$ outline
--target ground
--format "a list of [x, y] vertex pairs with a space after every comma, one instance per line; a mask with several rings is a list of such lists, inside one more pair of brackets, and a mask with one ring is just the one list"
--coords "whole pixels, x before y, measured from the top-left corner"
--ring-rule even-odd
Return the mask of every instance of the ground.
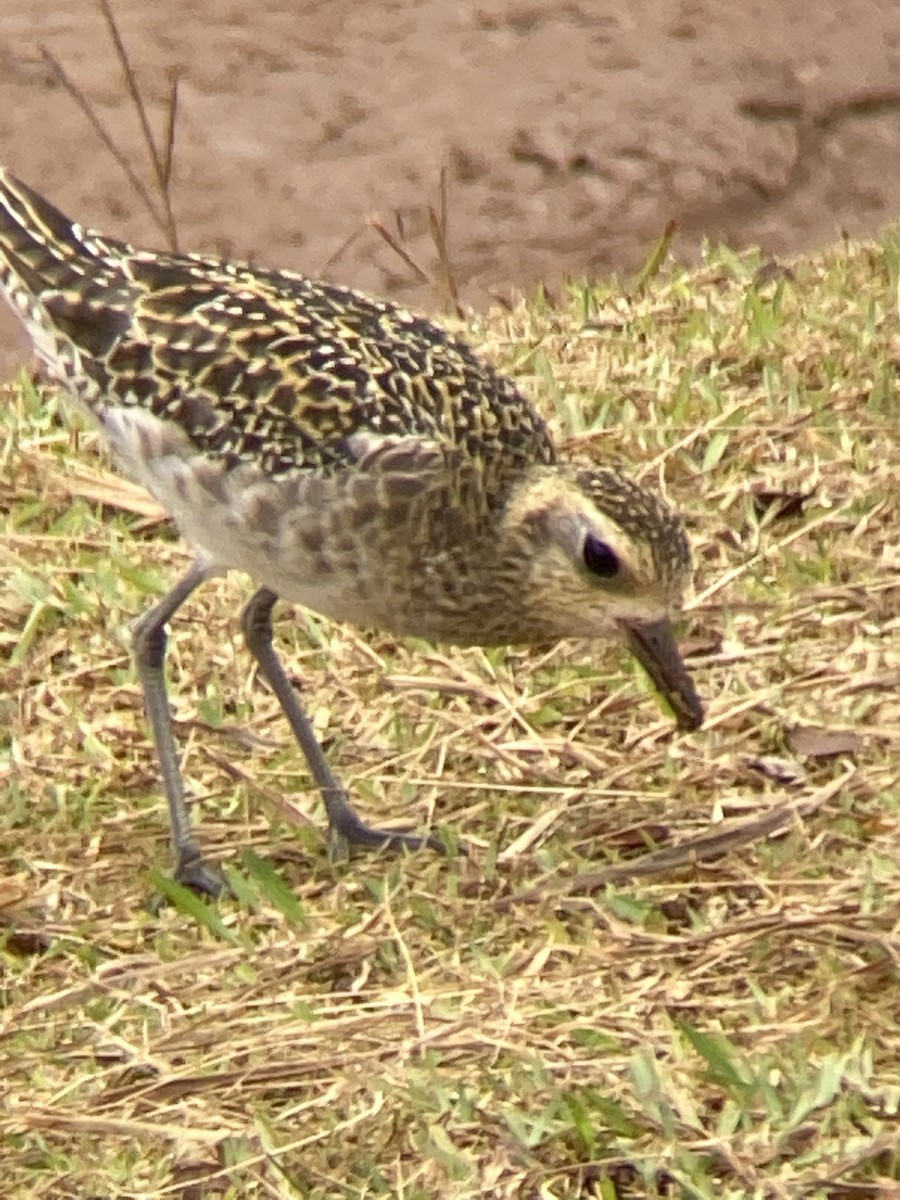
[[[900, 173], [885, 168], [900, 152], [900, 10], [894, 0], [810, 4], [807, 0], [641, 0], [637, 3], [529, 0], [410, 0], [236, 3], [115, 0], [115, 12], [159, 127], [170, 71], [181, 76], [174, 200], [184, 246], [262, 258], [435, 309], [447, 303], [441, 288], [423, 283], [365, 224], [375, 214], [393, 229], [399, 216], [412, 255], [431, 272], [434, 256], [425, 210], [438, 202], [441, 169], [447, 169], [450, 260], [463, 302], [480, 307], [494, 294], [574, 275], [596, 277], [635, 268], [670, 219], [679, 222], [675, 253], [692, 260], [704, 235], [780, 253], [831, 243], [839, 230], [863, 235], [900, 211]], [[0, 160], [84, 222], [147, 244], [161, 239], [118, 168], [40, 55], [44, 45], [87, 93], [137, 163], [142, 140], [95, 0], [60, 5], [24, 0], [0, 8]]]
[[[111, 471], [94, 435], [66, 424], [63, 400], [23, 379], [0, 390], [0, 1191], [9, 1197], [342, 1200], [897, 1200], [900, 1075], [900, 759], [900, 509], [898, 237], [831, 247], [779, 271], [761, 255], [711, 251], [695, 273], [667, 263], [640, 286], [559, 286], [560, 275], [632, 270], [671, 217], [680, 223], [675, 252], [690, 257], [703, 230], [781, 253], [865, 230], [899, 209], [896, 172], [897, 5], [686, 4], [518, 6], [490, 3], [256, 5], [171, 4], [118, 6], [158, 120], [167, 67], [183, 70], [175, 195], [184, 245], [259, 256], [443, 309], [446, 295], [417, 281], [364, 220], [402, 211], [412, 253], [432, 270], [433, 244], [420, 225], [443, 163], [449, 168], [450, 264], [472, 314], [458, 329], [535, 397], [568, 454], [619, 462], [665, 492], [687, 519], [697, 574], [681, 642], [709, 711], [703, 730], [678, 733], [625, 658], [610, 646], [562, 644], [542, 652], [450, 651], [361, 633], [279, 606], [278, 641], [329, 755], [367, 817], [395, 825], [436, 826], [469, 856], [327, 859], [320, 806], [275, 702], [250, 671], [237, 618], [246, 580], [212, 580], [173, 621], [169, 695], [199, 836], [231, 877], [238, 898], [212, 907], [175, 893], [169, 905], [147, 905], [169, 867], [159, 782], [130, 658], [130, 624], [187, 564], [188, 553], [144, 494]], [[35, 51], [42, 40], [81, 82], [140, 162], [140, 142], [92, 4], [0, 9], [0, 158], [84, 220], [143, 242], [160, 238]], [[492, 292], [550, 283], [534, 304], [477, 311]]]
[[239, 900], [209, 907], [179, 895], [165, 908], [146, 907], [168, 864], [163, 803], [130, 656], [130, 623], [188, 564], [188, 552], [141, 494], [97, 456], [97, 438], [61, 424], [62, 399], [25, 384], [0, 391], [0, 629], [0, 862], [0, 1146], [0, 1194], [8, 1197], [278, 1200], [897, 1200], [900, 1075], [900, 759], [900, 596], [898, 390], [900, 244], [891, 236], [882, 244], [837, 248], [775, 277], [756, 258], [714, 253], [697, 275], [664, 270], [637, 296], [599, 287], [473, 322], [467, 336], [536, 397], [570, 455], [618, 459], [665, 491], [689, 522], [697, 584], [681, 641], [709, 713], [703, 730], [679, 734], [621, 653], [599, 642], [530, 651], [456, 651], [368, 636], [279, 605], [277, 641], [334, 765], [369, 818], [399, 826], [435, 824], [470, 855], [326, 859], [321, 807], [275, 702], [250, 671], [237, 620], [246, 580], [210, 581], [172, 622], [169, 699], [203, 845], [229, 870]]

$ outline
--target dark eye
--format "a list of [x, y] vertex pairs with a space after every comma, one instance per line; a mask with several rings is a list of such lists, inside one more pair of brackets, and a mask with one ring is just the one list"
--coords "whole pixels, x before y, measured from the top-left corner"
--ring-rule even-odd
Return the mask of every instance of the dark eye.
[[585, 564], [591, 572], [601, 577], [611, 577], [617, 574], [619, 567], [619, 560], [616, 554], [608, 544], [592, 534], [588, 534], [584, 542], [583, 555]]

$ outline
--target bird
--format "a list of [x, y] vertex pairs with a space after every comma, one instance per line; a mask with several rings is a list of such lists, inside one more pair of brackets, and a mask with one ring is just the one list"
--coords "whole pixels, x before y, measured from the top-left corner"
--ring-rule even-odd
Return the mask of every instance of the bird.
[[247, 574], [255, 587], [241, 614], [242, 635], [261, 677], [275, 694], [321, 795], [334, 845], [444, 850], [437, 835], [376, 828], [362, 819], [329, 763], [274, 647], [272, 613], [279, 598], [360, 628], [461, 646], [545, 645], [571, 637], [624, 640], [685, 731], [702, 726], [704, 707], [679, 650], [673, 624], [691, 577], [691, 555], [683, 521], [659, 496], [612, 467], [564, 462], [538, 409], [517, 385], [443, 327], [392, 302], [297, 273], [196, 254], [145, 250], [81, 226], [6, 170], [0, 168], [0, 289], [26, 329], [42, 374], [98, 427], [119, 470], [143, 486], [166, 510], [194, 556], [185, 574], [133, 626], [133, 652], [167, 803], [176, 881], [215, 898], [226, 889], [221, 872], [206, 860], [191, 825], [164, 680], [168, 624], [203, 581], [234, 569]]

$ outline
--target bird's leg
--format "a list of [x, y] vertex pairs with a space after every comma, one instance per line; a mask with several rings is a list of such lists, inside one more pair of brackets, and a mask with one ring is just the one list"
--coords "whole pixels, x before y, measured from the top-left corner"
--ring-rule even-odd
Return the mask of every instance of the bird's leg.
[[144, 614], [133, 626], [133, 647], [166, 795], [175, 863], [174, 875], [177, 881], [199, 893], [217, 896], [227, 889], [223, 879], [204, 862], [199, 845], [192, 836], [189, 816], [185, 802], [183, 781], [173, 734], [164, 674], [167, 634], [166, 626], [177, 610], [210, 574], [202, 562], [195, 562], [189, 570], [158, 604]]
[[348, 843], [372, 848], [413, 849], [428, 847], [444, 853], [445, 847], [438, 837], [376, 829], [363, 822], [354, 809], [346, 790], [332, 771], [294, 689], [273, 648], [272, 609], [278, 597], [273, 591], [263, 587], [251, 597], [242, 614], [241, 623], [247, 646], [257, 663], [260, 673], [278, 699], [322, 795], [328, 817], [330, 842], [332, 850]]

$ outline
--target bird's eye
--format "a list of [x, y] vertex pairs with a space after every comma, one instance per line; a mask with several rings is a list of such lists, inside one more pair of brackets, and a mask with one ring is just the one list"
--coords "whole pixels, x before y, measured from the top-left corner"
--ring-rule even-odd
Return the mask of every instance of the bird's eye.
[[618, 557], [612, 548], [604, 541], [589, 533], [586, 538], [583, 549], [583, 556], [585, 564], [590, 571], [598, 576], [608, 578], [616, 575], [620, 565]]

